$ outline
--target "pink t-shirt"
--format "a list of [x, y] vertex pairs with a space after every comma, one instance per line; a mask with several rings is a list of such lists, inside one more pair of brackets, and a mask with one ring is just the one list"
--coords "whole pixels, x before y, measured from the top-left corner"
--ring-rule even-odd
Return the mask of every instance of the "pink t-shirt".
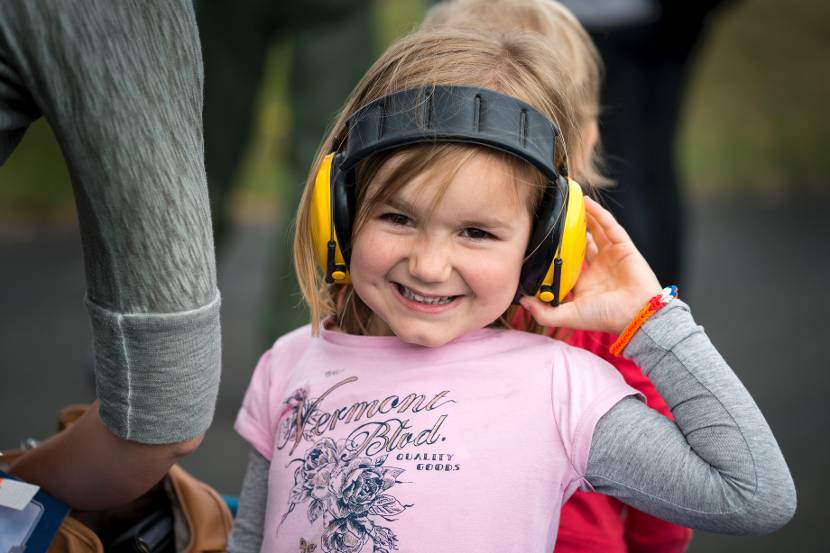
[[594, 355], [549, 338], [520, 331], [480, 329], [437, 349], [410, 345], [394, 337], [353, 336], [323, 329], [316, 339], [306, 326], [283, 337], [259, 361], [236, 422], [236, 430], [270, 461], [263, 552], [318, 551], [322, 553], [443, 552], [552, 552], [562, 504], [577, 488], [587, 486], [584, 477], [593, 430], [598, 419], [623, 397], [635, 393], [612, 366]]

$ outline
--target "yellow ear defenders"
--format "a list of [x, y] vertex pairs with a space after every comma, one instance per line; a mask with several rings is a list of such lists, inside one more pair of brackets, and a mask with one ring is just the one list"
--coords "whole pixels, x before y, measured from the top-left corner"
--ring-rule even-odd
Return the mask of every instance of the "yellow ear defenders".
[[482, 88], [454, 86], [435, 86], [401, 91], [378, 99], [357, 110], [347, 121], [347, 138], [345, 147], [325, 157], [316, 175], [311, 206], [311, 229], [314, 246], [328, 283], [350, 284], [348, 270], [355, 213], [355, 168], [362, 161], [379, 152], [421, 143], [450, 142], [480, 145], [505, 152], [525, 160], [547, 177], [548, 183], [537, 208], [515, 299], [532, 294], [545, 302], [557, 305], [571, 291], [577, 280], [583, 263], [586, 244], [586, 221], [583, 194], [579, 185], [567, 177], [567, 169], [554, 166], [556, 141], [560, 134], [556, 125], [533, 107], [515, 98]]
[[328, 154], [324, 158], [316, 175], [311, 206], [311, 217], [310, 217], [312, 237], [320, 265], [325, 272], [327, 281], [342, 284], [350, 284], [350, 280], [347, 267], [337, 239], [332, 213], [331, 192], [332, 184], [331, 180], [332, 166], [335, 154]]
[[572, 179], [565, 177], [568, 189], [568, 195], [563, 222], [561, 226], [561, 236], [554, 259], [549, 265], [544, 278], [535, 294], [542, 301], [556, 305], [573, 289], [579, 276], [584, 260], [586, 245], [586, 219], [584, 198], [580, 185]]

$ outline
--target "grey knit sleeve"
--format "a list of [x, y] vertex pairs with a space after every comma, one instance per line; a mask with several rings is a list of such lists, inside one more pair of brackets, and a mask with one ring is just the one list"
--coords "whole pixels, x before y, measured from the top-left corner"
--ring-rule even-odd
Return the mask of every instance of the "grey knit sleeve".
[[94, 337], [97, 391], [102, 419], [114, 435], [143, 443], [170, 443], [189, 439], [205, 431], [211, 422], [219, 381], [220, 359], [219, 303], [203, 154], [202, 121], [203, 66], [192, 2], [185, 0], [6, 0], [0, 3], [0, 164], [6, 159], [31, 121], [43, 115], [52, 127], [67, 162], [75, 194], [85, 260], [87, 299]]
[[256, 553], [260, 552], [264, 531], [265, 516], [267, 503], [268, 478], [270, 462], [252, 447], [249, 456], [249, 461], [240, 494], [238, 510], [234, 522], [228, 545], [228, 553]]
[[586, 478], [595, 490], [615, 497], [641, 510], [666, 520], [702, 530], [733, 534], [763, 534], [778, 529], [792, 518], [796, 505], [795, 487], [783, 456], [768, 425], [750, 395], [693, 319], [685, 303], [675, 300], [649, 320], [635, 336], [624, 352], [626, 356], [633, 358], [655, 385], [674, 415], [676, 424], [632, 398], [625, 398], [601, 418], [596, 427], [589, 457]]

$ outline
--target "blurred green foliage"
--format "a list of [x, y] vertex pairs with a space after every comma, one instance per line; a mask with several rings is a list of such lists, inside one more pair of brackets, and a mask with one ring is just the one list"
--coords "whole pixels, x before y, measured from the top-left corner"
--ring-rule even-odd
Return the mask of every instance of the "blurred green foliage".
[[286, 167], [281, 163], [286, 141], [290, 137], [291, 115], [290, 107], [287, 97], [287, 86], [289, 75], [291, 44], [285, 42], [274, 45], [268, 56], [262, 87], [257, 101], [258, 105], [257, 111], [259, 115], [252, 127], [251, 141], [236, 177], [240, 186], [233, 187], [236, 192], [232, 200], [232, 211], [236, 213], [245, 213], [247, 218], [254, 218], [260, 216], [265, 219], [271, 218], [275, 205], [279, 203], [280, 191], [274, 183], [285, 183], [288, 176]]
[[775, 197], [788, 193], [829, 193], [830, 156], [825, 153], [830, 139], [830, 82], [826, 58], [830, 47], [830, 3], [823, 0], [746, 0], [737, 2], [713, 21], [691, 80], [681, 144], [680, 161], [691, 191], [703, 195], [735, 195], [757, 194]]
[[[682, 131], [679, 159], [691, 192], [700, 195], [760, 194], [776, 196], [787, 192], [828, 194], [827, 176], [830, 171], [830, 157], [823, 151], [830, 140], [830, 84], [825, 57], [830, 48], [830, 2], [819, 0], [743, 0], [735, 3], [713, 20], [692, 75]], [[289, 43], [276, 43], [270, 55], [251, 143], [238, 175], [241, 182], [234, 203], [237, 210], [250, 214], [263, 209], [272, 211], [279, 202], [279, 183], [287, 177], [281, 162], [292, 119], [286, 96]], [[0, 170], [0, 216], [63, 214], [72, 211], [72, 192], [62, 157], [47, 125], [42, 120], [35, 123], [8, 162]], [[425, 3], [421, 0], [375, 1], [379, 44], [387, 44], [413, 28], [423, 13]]]
[[43, 215], [65, 214], [74, 208], [73, 194], [67, 169], [58, 145], [48, 124], [42, 118], [31, 125], [23, 139], [6, 163], [0, 169], [0, 217], [4, 218], [12, 214], [17, 218], [39, 217]]
[[[268, 58], [265, 78], [257, 102], [259, 116], [253, 127], [250, 145], [237, 175], [238, 185], [234, 187], [234, 196], [231, 209], [238, 216], [244, 215], [246, 220], [273, 220], [274, 211], [281, 211], [281, 199], [284, 193], [283, 187], [290, 187], [292, 175], [283, 162], [286, 142], [291, 136], [292, 115], [288, 98], [288, 82], [290, 78], [290, 62], [291, 40], [274, 44]], [[399, 0], [393, 1], [376, 0], [374, 12], [377, 44], [384, 46], [414, 29], [422, 17], [425, 10], [425, 3], [420, 0]]]

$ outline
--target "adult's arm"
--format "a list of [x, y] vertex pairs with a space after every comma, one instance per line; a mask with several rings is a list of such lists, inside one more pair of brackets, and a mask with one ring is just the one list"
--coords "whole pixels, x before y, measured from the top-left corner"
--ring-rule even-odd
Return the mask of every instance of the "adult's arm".
[[[219, 382], [220, 350], [219, 304], [203, 156], [202, 125], [202, 63], [192, 3], [186, 0], [126, 1], [92, 0], [7, 0], [0, 3], [0, 162], [4, 161], [31, 121], [43, 114], [51, 126], [67, 162], [75, 194], [87, 276], [87, 301], [94, 338], [97, 395], [100, 403], [67, 433], [23, 458], [12, 470], [79, 508], [86, 499], [70, 494], [68, 480], [97, 483], [96, 488], [129, 491], [120, 497], [110, 494], [108, 501], [128, 500], [138, 488], [118, 485], [122, 479], [135, 476], [123, 472], [123, 463], [146, 460], [140, 482], [158, 481], [176, 458], [191, 451], [211, 422]], [[110, 464], [56, 464], [53, 458], [73, 441], [105, 447], [102, 458]]]
[[709, 531], [734, 534], [763, 534], [778, 529], [792, 518], [796, 505], [796, 492], [788, 467], [767, 423], [749, 394], [699, 326], [695, 324], [685, 303], [675, 300], [650, 319], [634, 337], [624, 353], [634, 359], [667, 402], [675, 418], [673, 423], [633, 398], [623, 399], [599, 420], [594, 433], [586, 474], [587, 480], [595, 490], [615, 497], [639, 509], [675, 523]]

